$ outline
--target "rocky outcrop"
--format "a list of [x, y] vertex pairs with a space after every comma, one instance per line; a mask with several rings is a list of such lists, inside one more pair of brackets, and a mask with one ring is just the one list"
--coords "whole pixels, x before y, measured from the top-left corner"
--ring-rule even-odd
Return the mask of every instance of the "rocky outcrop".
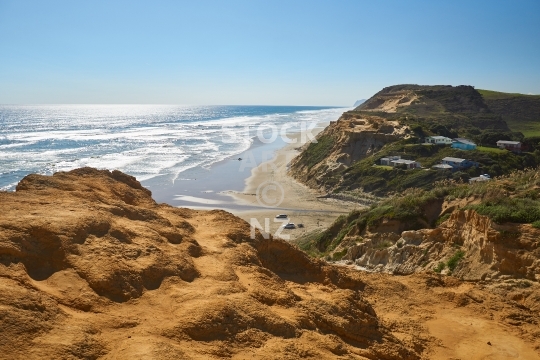
[[[434, 171], [423, 173], [421, 177], [413, 171], [405, 174], [399, 172], [400, 167], [394, 168], [391, 173], [388, 168], [371, 167], [385, 156], [400, 156], [408, 161], [420, 159], [423, 166], [430, 167], [446, 156], [462, 156], [456, 153], [438, 152], [443, 147], [424, 147], [419, 145], [423, 138], [430, 135], [440, 135], [453, 138], [462, 137], [480, 140], [482, 132], [500, 132], [510, 139], [520, 134], [513, 134], [501, 116], [492, 112], [479, 92], [471, 86], [450, 86], [440, 85], [430, 86], [405, 84], [386, 87], [353, 110], [346, 112], [317, 136], [317, 142], [306, 144], [299, 155], [291, 162], [290, 173], [296, 179], [313, 188], [333, 194], [361, 190], [381, 197], [413, 187], [427, 189], [433, 182], [443, 180], [444, 175]], [[489, 166], [500, 160], [489, 157], [476, 158], [481, 166]], [[536, 160], [532, 158], [527, 159], [528, 166], [536, 164]], [[362, 163], [361, 160], [375, 154], [377, 155]], [[399, 181], [389, 185], [393, 180], [400, 177]]]
[[420, 354], [417, 349], [407, 347], [384, 327], [370, 304], [361, 297], [365, 284], [358, 273], [330, 266], [321, 261], [312, 259], [286, 242], [264, 238], [258, 233], [251, 239], [249, 224], [224, 211], [197, 211], [177, 208], [153, 202], [149, 191], [132, 177], [121, 173], [85, 168], [50, 176], [30, 175], [21, 181], [15, 193], [0, 192], [0, 299], [1, 357], [32, 359], [36, 358], [113, 358], [117, 359], [132, 358], [188, 359], [195, 358], [279, 358], [418, 359]]
[[448, 220], [435, 229], [424, 229], [416, 231], [404, 231], [400, 237], [379, 235], [350, 247], [343, 258], [371, 270], [403, 274], [436, 270], [445, 273], [450, 272], [461, 279], [474, 281], [507, 277], [540, 281], [540, 230], [526, 224], [512, 224], [496, 225], [487, 217], [479, 215], [472, 210], [458, 210], [453, 212]]
[[[331, 178], [333, 173], [338, 174], [355, 162], [373, 154], [387, 144], [395, 141], [404, 137], [407, 127], [402, 126], [396, 121], [388, 121], [375, 116], [357, 116], [345, 113], [341, 118], [331, 124], [317, 136], [317, 143], [309, 143], [304, 146], [300, 155], [291, 161], [290, 174], [294, 177], [309, 186], [316, 188], [325, 186], [324, 179]], [[322, 152], [320, 161], [314, 162], [311, 158], [315, 152]]]

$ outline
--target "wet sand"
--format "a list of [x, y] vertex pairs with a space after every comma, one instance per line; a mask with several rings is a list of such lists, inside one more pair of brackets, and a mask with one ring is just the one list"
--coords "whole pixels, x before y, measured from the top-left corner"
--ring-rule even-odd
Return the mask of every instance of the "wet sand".
[[244, 210], [234, 210], [233, 213], [247, 221], [260, 224], [262, 228], [266, 230], [265, 221], [269, 226], [270, 233], [274, 235], [283, 223], [283, 219], [274, 219], [277, 214], [288, 214], [288, 221], [296, 224], [300, 223], [304, 225], [304, 228], [288, 229], [281, 231], [281, 237], [293, 239], [313, 230], [326, 228], [339, 216], [362, 206], [357, 204], [331, 199], [324, 199], [318, 198], [325, 193], [311, 189], [297, 181], [288, 175], [289, 162], [299, 153], [298, 149], [303, 143], [301, 134], [296, 134], [290, 139], [297, 139], [296, 143], [287, 145], [277, 150], [273, 159], [258, 166], [252, 170], [251, 175], [245, 182], [245, 189], [241, 192], [229, 192], [238, 203], [255, 207], [254, 209]]
[[[299, 153], [299, 148], [311, 138], [301, 133], [287, 134], [289, 144], [279, 137], [271, 143], [263, 143], [256, 139], [250, 149], [241, 154], [213, 165], [208, 169], [196, 168], [183, 172], [181, 177], [172, 184], [165, 179], [157, 179], [150, 183], [145, 184], [153, 193], [153, 197], [159, 202], [165, 202], [174, 206], [205, 210], [216, 209], [226, 210], [255, 225], [260, 224], [262, 229], [274, 235], [285, 222], [301, 223], [305, 226], [301, 228], [283, 230], [279, 236], [285, 239], [293, 239], [312, 230], [326, 228], [339, 216], [347, 213], [361, 205], [330, 199], [317, 198], [325, 194], [298, 182], [288, 175], [289, 162]], [[329, 123], [321, 123], [310, 133], [314, 136], [326, 127]], [[288, 218], [279, 220], [274, 217], [278, 214], [287, 214]]]

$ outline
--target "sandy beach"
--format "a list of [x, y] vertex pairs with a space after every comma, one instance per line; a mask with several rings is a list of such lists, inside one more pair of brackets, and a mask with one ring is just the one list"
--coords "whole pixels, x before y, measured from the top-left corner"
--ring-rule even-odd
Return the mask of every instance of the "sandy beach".
[[[195, 168], [182, 173], [182, 179], [173, 184], [159, 183], [158, 180], [145, 184], [152, 190], [153, 196], [158, 202], [165, 202], [174, 206], [205, 210], [218, 209], [226, 210], [255, 225], [260, 224], [263, 230], [287, 240], [291, 240], [313, 230], [326, 228], [339, 216], [363, 205], [332, 199], [320, 198], [324, 193], [307, 187], [288, 175], [288, 166], [292, 159], [299, 154], [300, 148], [326, 127], [329, 122], [320, 122], [310, 131], [287, 133], [286, 137], [279, 136], [270, 142], [255, 138], [251, 147], [242, 153], [206, 168]], [[276, 232], [287, 222], [304, 225], [300, 228], [284, 229], [280, 234]], [[289, 215], [284, 219], [275, 219], [278, 214]]]
[[[324, 194], [300, 183], [288, 175], [288, 166], [291, 160], [299, 153], [299, 149], [309, 139], [300, 133], [287, 136], [294, 142], [276, 150], [274, 158], [252, 169], [251, 174], [245, 181], [245, 189], [241, 192], [228, 192], [239, 204], [251, 206], [251, 210], [231, 210], [234, 214], [249, 222], [253, 222], [253, 218], [265, 229], [265, 221], [269, 226], [271, 234], [275, 235], [286, 219], [275, 219], [277, 214], [288, 214], [288, 221], [297, 224], [303, 224], [304, 228], [284, 229], [279, 236], [291, 240], [313, 230], [326, 228], [339, 216], [347, 213], [362, 205], [331, 199], [318, 198]], [[324, 128], [323, 124], [311, 133], [316, 134]]]

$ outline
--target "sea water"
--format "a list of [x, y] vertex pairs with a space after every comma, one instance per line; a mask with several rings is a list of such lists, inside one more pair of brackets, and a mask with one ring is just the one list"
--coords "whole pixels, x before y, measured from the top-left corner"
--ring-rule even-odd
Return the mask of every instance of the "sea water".
[[[301, 123], [318, 123], [336, 120], [346, 109], [333, 107], [280, 106], [200, 106], [152, 105], [0, 105], [0, 190], [11, 191], [24, 176], [33, 173], [49, 175], [59, 171], [66, 171], [85, 166], [111, 170], [116, 169], [134, 176], [144, 184], [154, 178], [159, 177], [172, 184], [183, 179], [181, 175], [190, 169], [205, 168], [245, 151], [252, 145], [258, 130], [262, 128], [264, 133], [288, 124], [290, 131], [300, 127]], [[224, 132], [238, 134], [233, 142]]]

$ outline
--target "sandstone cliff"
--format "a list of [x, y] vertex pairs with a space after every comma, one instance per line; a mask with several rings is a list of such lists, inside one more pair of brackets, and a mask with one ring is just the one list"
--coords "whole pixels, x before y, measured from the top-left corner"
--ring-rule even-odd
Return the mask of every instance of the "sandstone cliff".
[[[372, 270], [390, 272], [396, 274], [408, 274], [435, 270], [445, 273], [449, 273], [464, 280], [473, 281], [502, 278], [526, 279], [533, 281], [540, 281], [540, 231], [528, 224], [510, 224], [496, 225], [488, 217], [479, 215], [473, 210], [458, 210], [453, 212], [449, 219], [436, 228], [402, 232], [400, 236], [392, 233], [371, 235], [371, 238], [359, 244], [350, 246], [344, 258], [353, 261], [358, 265]], [[447, 264], [454, 257], [453, 263], [443, 266], [438, 264]]]
[[303, 147], [302, 151], [291, 163], [291, 175], [297, 179], [311, 187], [329, 190], [338, 186], [341, 180], [342, 172], [355, 162], [371, 155], [378, 151], [385, 145], [405, 137], [408, 127], [400, 125], [398, 121], [388, 121], [377, 116], [361, 115], [353, 115], [345, 113], [337, 121], [333, 122], [322, 132], [317, 137], [317, 142], [308, 144]]
[[362, 296], [366, 284], [358, 273], [330, 266], [319, 260], [314, 260], [287, 243], [277, 240], [265, 239], [258, 233], [251, 239], [249, 224], [224, 211], [193, 211], [155, 203], [150, 193], [133, 178], [122, 173], [85, 168], [50, 176], [29, 175], [21, 181], [15, 193], [0, 193], [0, 325], [2, 331], [0, 358], [20, 359], [95, 359], [99, 358], [134, 359], [282, 358], [417, 359], [422, 349], [415, 349], [410, 341], [398, 339], [382, 324], [372, 307]]
[[[509, 174], [512, 170], [538, 166], [540, 162], [540, 156], [530, 153], [519, 156], [510, 152], [503, 153], [494, 151], [463, 151], [445, 146], [421, 146], [425, 136], [439, 135], [451, 138], [465, 137], [481, 145], [495, 146], [494, 139], [523, 140], [523, 133], [512, 132], [501, 116], [490, 109], [479, 92], [471, 86], [441, 86], [398, 85], [385, 88], [353, 110], [346, 112], [317, 136], [317, 142], [305, 145], [300, 153], [291, 163], [290, 174], [307, 185], [333, 195], [346, 196], [350, 192], [368, 192], [380, 197], [412, 188], [429, 189], [434, 182], [449, 178], [465, 180], [486, 173], [495, 176]], [[478, 167], [457, 174], [430, 169], [446, 157], [466, 158], [479, 163]], [[372, 166], [381, 165], [380, 159], [389, 156], [399, 156], [403, 159], [417, 161], [425, 172], [418, 169], [407, 171], [403, 169]]]

